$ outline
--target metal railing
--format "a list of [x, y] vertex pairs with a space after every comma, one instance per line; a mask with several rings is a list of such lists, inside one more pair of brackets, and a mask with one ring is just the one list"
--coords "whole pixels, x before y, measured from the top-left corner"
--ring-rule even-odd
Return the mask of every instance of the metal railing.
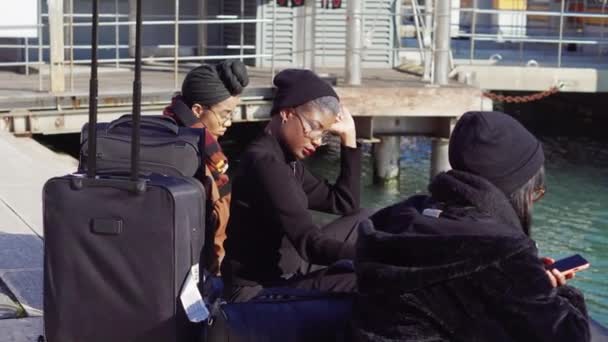
[[[520, 51], [520, 64], [540, 64], [535, 60], [525, 60], [521, 57], [528, 51], [523, 45], [538, 43], [555, 45], [555, 52], [551, 55], [556, 59], [555, 66], [559, 68], [564, 67], [564, 45], [597, 46], [597, 54], [589, 53], [569, 57], [596, 57], [598, 64], [608, 63], [608, 58], [601, 58], [604, 54], [604, 47], [608, 46], [608, 38], [605, 33], [608, 28], [608, 1], [604, 1], [593, 8], [597, 13], [589, 12], [589, 8], [574, 7], [572, 1], [562, 0], [556, 4], [560, 7], [552, 10], [510, 9], [499, 9], [479, 8], [479, 0], [473, 0], [471, 7], [453, 8], [463, 20], [465, 14], [471, 15], [469, 24], [457, 23], [452, 23], [452, 38], [463, 38], [468, 39], [468, 50], [465, 56], [457, 51], [464, 45], [452, 40], [452, 51], [456, 54], [455, 58], [461, 61], [466, 59], [468, 64], [486, 63], [483, 58], [477, 57], [477, 52], [487, 50], [488, 55], [502, 57], [501, 53], [506, 54], [512, 51]], [[418, 50], [429, 49], [434, 52], [435, 46], [419, 42], [428, 38], [428, 27], [424, 27], [425, 18], [436, 16], [431, 6], [420, 5], [418, 0], [410, 0], [410, 11], [403, 14], [408, 17], [413, 18], [413, 27], [423, 32], [416, 37]], [[599, 32], [594, 35], [590, 33], [580, 32], [581, 28], [571, 27], [573, 22], [582, 23], [582, 29], [597, 27]], [[489, 45], [484, 49], [481, 43], [512, 43], [519, 44], [518, 48]], [[539, 17], [551, 23], [552, 17], [556, 22], [551, 26], [542, 26], [534, 23]], [[512, 23], [497, 23], [499, 16], [512, 16]], [[593, 19], [601, 24], [589, 24], [584, 21], [588, 19]], [[545, 34], [527, 32], [544, 29]], [[482, 17], [491, 23], [484, 24], [480, 23]], [[514, 62], [504, 58], [502, 62]], [[421, 55], [426, 56], [430, 55], [420, 51]], [[551, 64], [543, 61], [543, 65]], [[540, 57], [548, 58], [546, 54]]]
[[[151, 26], [173, 28], [173, 43], [158, 44], [154, 47], [161, 50], [174, 50], [171, 55], [143, 57], [142, 62], [165, 62], [173, 66], [173, 87], [179, 89], [179, 65], [184, 62], [232, 59], [269, 58], [271, 65], [271, 78], [274, 74], [276, 67], [275, 59], [288, 54], [296, 55], [315, 52], [315, 48], [295, 48], [288, 52], [275, 52], [276, 40], [276, 26], [283, 21], [290, 21], [308, 17], [313, 14], [295, 14], [286, 18], [277, 16], [277, 8], [276, 1], [272, 1], [272, 18], [247, 17], [245, 11], [245, 0], [240, 0], [240, 13], [235, 15], [220, 15], [204, 17], [189, 15], [181, 15], [180, 10], [180, 0], [173, 0], [174, 4], [173, 18], [169, 20], [167, 15], [146, 15], [147, 19], [143, 21], [143, 26]], [[0, 48], [24, 50], [24, 61], [0, 61], [0, 67], [24, 67], [27, 76], [31, 67], [52, 67], [47, 59], [42, 57], [53, 48], [50, 37], [49, 13], [42, 13], [42, 0], [38, 0], [38, 25], [29, 25], [9, 26], [0, 24], [0, 30], [34, 28], [38, 30], [37, 38], [26, 38], [23, 44], [1, 44]], [[197, 46], [183, 44], [180, 40], [180, 28], [187, 26], [200, 26], [203, 25], [239, 25], [239, 44], [208, 45], [204, 47], [231, 51], [238, 50], [238, 54], [190, 54], [184, 55], [180, 53], [180, 48]], [[75, 66], [90, 64], [90, 59], [82, 56], [81, 50], [90, 50], [90, 44], [75, 44], [75, 30], [91, 27], [90, 13], [74, 13], [74, 0], [64, 0], [67, 7], [62, 19], [66, 41], [63, 45], [64, 52], [67, 52], [63, 64], [67, 69], [68, 90], [74, 91]], [[114, 13], [100, 13], [100, 27], [114, 28], [114, 44], [106, 42], [97, 46], [101, 50], [114, 50], [114, 55], [110, 58], [99, 58], [99, 64], [113, 64], [115, 68], [120, 68], [122, 64], [135, 62], [133, 57], [125, 57], [125, 51], [133, 47], [125, 42], [119, 28], [132, 26], [136, 24], [129, 15], [120, 12], [119, 0], [114, 0]], [[270, 53], [261, 53], [257, 45], [245, 42], [245, 24], [261, 25], [265, 23], [272, 24], [272, 41]], [[393, 11], [378, 11], [374, 12], [356, 12], [360, 16], [373, 19], [389, 16], [397, 18], [401, 15]], [[399, 52], [403, 48], [395, 47], [379, 49], [365, 45], [362, 49], [366, 51], [389, 50], [393, 53]], [[43, 72], [38, 72], [39, 83], [38, 91], [48, 90], [43, 85]], [[38, 60], [31, 60], [30, 51], [33, 47], [38, 50]], [[323, 45], [323, 53], [338, 50]], [[253, 49], [255, 53], [247, 53]]]
[[[275, 51], [277, 33], [276, 28], [279, 23], [309, 16], [312, 14], [299, 14], [278, 17], [276, 1], [272, 1], [270, 18], [248, 17], [245, 11], [245, 0], [240, 1], [239, 13], [234, 15], [200, 16], [180, 13], [180, 0], [174, 0], [174, 12], [169, 20], [167, 15], [150, 16], [142, 23], [147, 26], [166, 27], [173, 30], [173, 42], [154, 45], [158, 50], [169, 50], [161, 56], [144, 57], [144, 63], [162, 62], [173, 68], [173, 88], [179, 88], [180, 62], [205, 61], [227, 59], [270, 59], [271, 78], [277, 66], [276, 58], [280, 57], [317, 52], [314, 48], [294, 48], [287, 52]], [[608, 10], [605, 3], [600, 13], [570, 12], [566, 0], [561, 0], [559, 10], [497, 9], [479, 8], [477, 0], [473, 0], [473, 7], [455, 9], [461, 17], [468, 14], [471, 18], [470, 24], [452, 23], [452, 38], [468, 38], [467, 44], [460, 43], [460, 47], [468, 45], [467, 53], [459, 53], [459, 47], [452, 42], [453, 59], [459, 61], [467, 59], [469, 64], [481, 63], [477, 53], [483, 50], [483, 43], [517, 43], [524, 56], [524, 44], [555, 44], [556, 67], [562, 67], [564, 63], [564, 45], [598, 46], [597, 56], [602, 56], [604, 47], [608, 45], [604, 32], [608, 23]], [[405, 18], [413, 18], [416, 29], [415, 47], [399, 44], [389, 48], [378, 48], [365, 45], [360, 49], [366, 52], [380, 50], [393, 53], [416, 50], [424, 64], [426, 80], [432, 79], [431, 73], [436, 46], [434, 39], [437, 13], [429, 6], [421, 5], [418, 0], [410, 0], [411, 13], [399, 8], [359, 12], [355, 13], [370, 20], [389, 17], [397, 24], [393, 27], [400, 43], [399, 29]], [[0, 67], [25, 67], [25, 74], [29, 75], [30, 67], [51, 67], [43, 55], [52, 48], [48, 33], [49, 29], [49, 13], [42, 13], [42, 0], [39, 0], [37, 25], [0, 25], [0, 30], [15, 29], [37, 29], [37, 38], [25, 38], [23, 44], [1, 44], [0, 49], [16, 49], [24, 51], [22, 60], [0, 62]], [[238, 53], [208, 54], [182, 54], [179, 49], [197, 47], [180, 41], [180, 29], [190, 26], [209, 27], [213, 25], [239, 25], [238, 43], [204, 46], [229, 52], [238, 50]], [[68, 52], [63, 63], [68, 69], [69, 91], [74, 89], [75, 66], [91, 63], [89, 59], [82, 56], [81, 50], [90, 50], [90, 44], [75, 44], [75, 30], [91, 26], [90, 13], [74, 13], [73, 0], [64, 0], [68, 5], [62, 21], [67, 40], [63, 47]], [[114, 28], [113, 44], [107, 41], [99, 46], [100, 50], [114, 50], [113, 56], [100, 59], [100, 63], [113, 64], [116, 69], [135, 60], [124, 52], [132, 47], [126, 43], [120, 29], [135, 25], [129, 15], [120, 11], [119, 0], [115, 0], [113, 13], [108, 12], [100, 14], [100, 26]], [[496, 24], [484, 25], [480, 18], [484, 16], [498, 16], [502, 15], [554, 18], [558, 21], [553, 30], [553, 35], [535, 35], [526, 33], [536, 27], [527, 21], [523, 24]], [[272, 23], [272, 43], [270, 51], [245, 40], [246, 24], [264, 25]], [[592, 19], [601, 21], [600, 35], [594, 36], [572, 35], [568, 21]], [[323, 45], [322, 60], [330, 52], [343, 48]], [[38, 90], [43, 92], [43, 72], [38, 72]], [[496, 60], [501, 58], [501, 51], [493, 51], [489, 56]], [[37, 58], [32, 60], [30, 50], [37, 50]], [[515, 34], [511, 32], [527, 32], [524, 34]], [[523, 65], [531, 62], [522, 60]], [[508, 29], [506, 33], [499, 30]]]

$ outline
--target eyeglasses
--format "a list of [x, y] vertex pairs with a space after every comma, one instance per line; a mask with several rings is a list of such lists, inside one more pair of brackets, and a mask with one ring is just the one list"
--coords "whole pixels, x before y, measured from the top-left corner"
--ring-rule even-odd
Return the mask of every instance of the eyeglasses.
[[535, 202], [539, 201], [545, 195], [546, 191], [546, 189], [544, 188], [536, 188], [538, 189], [534, 189], [532, 196], [532, 201]]
[[232, 116], [236, 110], [236, 109], [231, 112], [230, 114], [225, 117], [223, 117], [221, 116], [211, 109], [208, 109], [208, 111], [212, 112], [216, 119], [219, 125], [222, 127], [226, 126], [227, 123], [232, 121]]
[[297, 117], [301, 124], [303, 129], [304, 136], [308, 138], [320, 146], [327, 144], [329, 139], [330, 135], [329, 131], [325, 130], [322, 128], [313, 129], [314, 123], [304, 116], [302, 116], [295, 112], [295, 117]]

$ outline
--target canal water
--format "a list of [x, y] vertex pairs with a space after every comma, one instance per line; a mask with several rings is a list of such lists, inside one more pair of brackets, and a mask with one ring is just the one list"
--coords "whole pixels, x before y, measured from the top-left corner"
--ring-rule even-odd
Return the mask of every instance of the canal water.
[[[578, 253], [585, 257], [591, 263], [591, 268], [578, 274], [570, 283], [583, 291], [592, 317], [603, 324], [608, 326], [608, 209], [608, 144], [583, 138], [548, 138], [542, 138], [546, 156], [547, 190], [545, 197], [535, 205], [532, 233], [539, 247], [540, 254], [557, 259]], [[431, 143], [430, 138], [418, 137], [401, 137], [401, 157], [399, 182], [393, 187], [380, 187], [372, 184], [372, 163], [369, 152], [365, 153], [363, 161], [362, 190], [362, 205], [371, 208], [380, 208], [399, 201], [417, 193], [425, 193], [429, 178]], [[339, 154], [333, 150], [307, 161], [314, 173], [325, 176], [332, 180], [337, 176], [339, 165]], [[329, 217], [320, 216], [320, 220], [328, 220]]]

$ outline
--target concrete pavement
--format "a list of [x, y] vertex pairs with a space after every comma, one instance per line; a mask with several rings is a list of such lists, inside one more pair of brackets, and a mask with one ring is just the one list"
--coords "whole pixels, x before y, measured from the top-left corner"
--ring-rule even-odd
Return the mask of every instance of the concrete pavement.
[[[42, 282], [43, 262], [42, 187], [49, 178], [66, 174], [76, 170], [77, 162], [72, 157], [55, 153], [30, 138], [17, 138], [8, 133], [0, 132], [0, 216], [0, 292], [4, 292], [3, 301], [4, 317], [9, 317], [11, 311], [26, 318], [0, 319], [0, 342], [9, 341], [35, 341], [42, 331]], [[18, 302], [11, 304], [9, 300]]]

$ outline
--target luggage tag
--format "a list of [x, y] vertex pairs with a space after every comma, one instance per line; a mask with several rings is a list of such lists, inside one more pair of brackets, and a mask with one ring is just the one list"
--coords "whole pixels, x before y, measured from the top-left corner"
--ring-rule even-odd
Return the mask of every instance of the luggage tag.
[[439, 218], [441, 215], [443, 211], [439, 209], [427, 208], [428, 209], [424, 209], [422, 213], [423, 215], [428, 217]]
[[206, 320], [210, 314], [204, 302], [197, 285], [199, 281], [199, 265], [197, 264], [192, 266], [180, 293], [180, 300], [189, 320], [192, 322], [197, 323]]

